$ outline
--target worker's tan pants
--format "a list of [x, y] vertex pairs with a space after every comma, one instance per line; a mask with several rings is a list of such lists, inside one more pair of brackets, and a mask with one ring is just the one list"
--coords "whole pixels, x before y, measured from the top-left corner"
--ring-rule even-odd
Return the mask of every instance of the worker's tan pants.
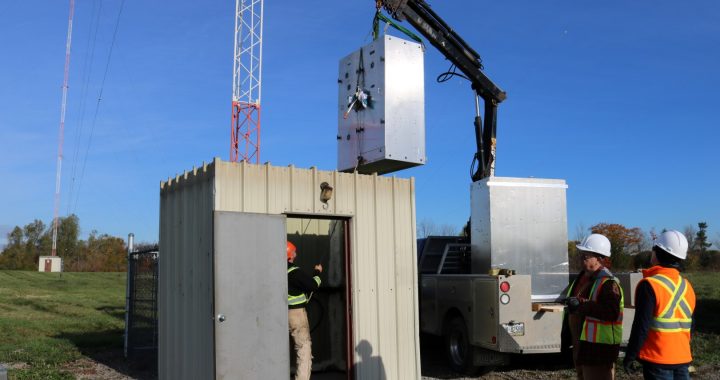
[[294, 347], [297, 355], [296, 364], [297, 366], [295, 380], [310, 380], [312, 361], [312, 355], [311, 340], [307, 315], [306, 311], [303, 307], [299, 309], [289, 309], [288, 314], [289, 330], [294, 342]]

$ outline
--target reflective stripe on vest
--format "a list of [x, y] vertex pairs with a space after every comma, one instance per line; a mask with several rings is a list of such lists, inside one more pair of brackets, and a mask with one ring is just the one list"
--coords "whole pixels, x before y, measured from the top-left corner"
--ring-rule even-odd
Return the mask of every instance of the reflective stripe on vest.
[[655, 298], [655, 303], [651, 320], [648, 325], [648, 335], [638, 355], [640, 359], [653, 363], [670, 365], [690, 363], [692, 359], [690, 344], [691, 337], [692, 317], [696, 302], [695, 294], [690, 282], [680, 276], [678, 269], [655, 266], [644, 271], [644, 279], [651, 288]]
[[[312, 296], [312, 292], [308, 297], [304, 292], [299, 295], [292, 295], [288, 294], [288, 305], [293, 306], [305, 304], [309, 302]], [[300, 268], [296, 266], [291, 266], [293, 267], [288, 268], [287, 273], [289, 274], [294, 271]], [[314, 276], [313, 278], [318, 285], [319, 286], [321, 282], [319, 276]]]
[[655, 275], [646, 279], [660, 286], [669, 292], [671, 296], [671, 301], [667, 303], [657, 317], [656, 315], [650, 323], [650, 329], [661, 332], [690, 332], [692, 324], [692, 311], [685, 297], [687, 293], [687, 281], [681, 277], [679, 279], [679, 284], [676, 285], [669, 277], [661, 274]]
[[584, 321], [580, 339], [581, 340], [593, 343], [612, 344], [620, 344], [622, 340], [622, 327], [623, 313], [624, 297], [622, 289], [617, 279], [604, 268], [600, 278], [596, 279], [590, 293], [590, 300], [597, 302], [601, 287], [607, 282], [612, 281], [616, 283], [620, 292], [619, 313], [618, 318], [614, 321], [605, 321], [590, 316], [586, 316]]

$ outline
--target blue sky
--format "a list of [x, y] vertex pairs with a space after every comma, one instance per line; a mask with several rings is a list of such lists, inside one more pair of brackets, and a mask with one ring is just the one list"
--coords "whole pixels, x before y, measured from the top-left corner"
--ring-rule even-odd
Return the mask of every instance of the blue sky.
[[[713, 1], [516, 1], [494, 2], [484, 1], [430, 1], [434, 8], [483, 58], [487, 75], [509, 94], [499, 108], [497, 176], [562, 178], [568, 182], [568, 231], [571, 239], [579, 228], [601, 222], [620, 223], [630, 227], [680, 229], [707, 220], [711, 240], [720, 240], [720, 177], [718, 168], [720, 85], [720, 3]], [[160, 181], [215, 157], [228, 158], [234, 11], [233, 1], [129, 1], [125, 3], [96, 122], [92, 121], [121, 0], [103, 0], [96, 34], [90, 29], [101, 0], [77, 0], [65, 141], [61, 213], [74, 212], [80, 217], [84, 237], [92, 230], [123, 237], [133, 231], [139, 241], [157, 241]], [[265, 1], [262, 162], [333, 170], [336, 162], [337, 62], [370, 40], [373, 0], [332, 2]], [[0, 1], [0, 173], [0, 245], [9, 229], [37, 218], [49, 223], [52, 218], [60, 106], [68, 7], [67, 1]], [[439, 85], [434, 78], [450, 65], [429, 44], [425, 57], [427, 165], [395, 174], [416, 179], [417, 219], [460, 227], [469, 215], [469, 166], [473, 151], [473, 98], [468, 83], [456, 79]], [[87, 151], [86, 170], [81, 169]], [[87, 143], [92, 128], [92, 144]]]

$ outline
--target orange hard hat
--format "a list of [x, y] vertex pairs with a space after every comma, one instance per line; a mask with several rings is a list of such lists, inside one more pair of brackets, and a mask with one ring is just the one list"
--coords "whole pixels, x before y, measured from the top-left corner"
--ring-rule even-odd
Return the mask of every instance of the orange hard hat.
[[287, 254], [287, 258], [290, 259], [292, 258], [292, 254], [296, 251], [296, 247], [292, 242], [288, 241], [287, 242], [287, 249], [286, 247]]

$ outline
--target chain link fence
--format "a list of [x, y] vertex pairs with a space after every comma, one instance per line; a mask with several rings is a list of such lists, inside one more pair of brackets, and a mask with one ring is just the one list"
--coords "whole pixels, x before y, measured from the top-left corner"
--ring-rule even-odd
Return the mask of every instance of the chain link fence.
[[128, 289], [127, 314], [125, 332], [125, 355], [128, 359], [147, 361], [154, 364], [157, 358], [158, 344], [157, 296], [158, 292], [158, 260], [159, 252], [157, 246], [153, 248], [131, 252], [128, 256]]

